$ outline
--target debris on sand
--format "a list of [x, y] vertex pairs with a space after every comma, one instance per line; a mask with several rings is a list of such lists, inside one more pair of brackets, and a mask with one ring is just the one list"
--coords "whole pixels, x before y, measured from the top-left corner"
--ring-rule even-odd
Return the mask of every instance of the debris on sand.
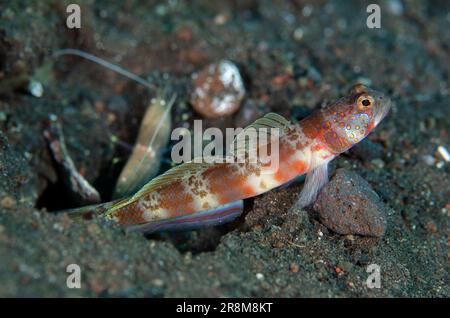
[[191, 96], [191, 103], [196, 112], [208, 118], [217, 118], [226, 115], [230, 115], [238, 110], [245, 95], [245, 88], [238, 67], [232, 62], [227, 60], [223, 60], [218, 63], [210, 64], [198, 73], [193, 75], [193, 92]]
[[56, 115], [50, 115], [48, 128], [44, 132], [44, 136], [47, 140], [54, 159], [61, 169], [62, 178], [66, 184], [67, 188], [74, 200], [78, 204], [87, 204], [100, 202], [100, 196], [96, 189], [78, 172], [73, 161], [68, 152], [61, 126]]
[[442, 158], [447, 162], [450, 162], [450, 154], [448, 150], [443, 146], [439, 146], [437, 149], [437, 151]]
[[386, 228], [386, 206], [383, 204], [378, 196], [364, 179], [355, 173], [344, 169], [338, 169], [330, 182], [322, 189], [313, 208], [318, 212], [320, 221], [327, 227], [336, 233], [345, 235], [350, 234], [356, 234], [365, 236], [380, 237], [384, 235]]

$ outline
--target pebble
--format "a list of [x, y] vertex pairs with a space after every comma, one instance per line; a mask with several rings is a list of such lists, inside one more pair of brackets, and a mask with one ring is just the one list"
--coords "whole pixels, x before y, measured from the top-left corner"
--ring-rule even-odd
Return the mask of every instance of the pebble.
[[399, 0], [391, 0], [387, 2], [387, 7], [390, 12], [395, 15], [402, 15], [404, 11], [404, 8], [402, 2]]
[[29, 84], [28, 82], [28, 87], [27, 87], [30, 94], [36, 97], [42, 97], [44, 92], [43, 85], [39, 82], [35, 80], [30, 80]]
[[296, 41], [299, 42], [303, 39], [304, 35], [304, 31], [303, 28], [299, 27], [295, 29], [293, 33], [293, 36]]
[[383, 160], [378, 158], [377, 159], [373, 159], [371, 162], [376, 168], [380, 169], [384, 168], [385, 164]]
[[10, 196], [6, 196], [2, 198], [0, 202], [0, 206], [1, 208], [10, 209], [16, 204], [16, 202], [14, 198]]
[[386, 228], [386, 220], [387, 208], [365, 180], [355, 173], [344, 169], [338, 169], [330, 182], [322, 189], [313, 207], [318, 213], [320, 221], [329, 229], [339, 234], [345, 235], [352, 234], [375, 237], [380, 237], [384, 235]]
[[100, 234], [101, 233], [101, 229], [100, 228], [97, 224], [93, 223], [92, 223], [88, 225], [87, 230], [89, 234], [95, 236]]
[[429, 166], [433, 166], [434, 165], [436, 161], [435, 158], [430, 155], [424, 155], [422, 158], [423, 162]]
[[259, 280], [263, 280], [264, 279], [264, 275], [261, 273], [256, 273], [256, 278]]
[[154, 279], [152, 282], [154, 286], [159, 287], [163, 287], [164, 285], [164, 281], [160, 279], [156, 278], [158, 279]]
[[207, 118], [216, 118], [227, 115], [231, 115], [239, 109], [245, 94], [245, 89], [243, 81], [238, 68], [233, 62], [227, 60], [223, 60], [209, 65], [198, 73], [193, 75], [193, 92], [191, 96], [191, 103], [195, 111]]
[[443, 146], [439, 146], [437, 149], [438, 154], [447, 162], [450, 162], [450, 154], [448, 150]]
[[436, 224], [432, 221], [428, 221], [425, 226], [425, 230], [426, 229], [428, 233], [435, 233], [437, 232], [437, 228]]
[[299, 266], [295, 263], [291, 263], [290, 267], [290, 271], [293, 273], [297, 273], [299, 270]]

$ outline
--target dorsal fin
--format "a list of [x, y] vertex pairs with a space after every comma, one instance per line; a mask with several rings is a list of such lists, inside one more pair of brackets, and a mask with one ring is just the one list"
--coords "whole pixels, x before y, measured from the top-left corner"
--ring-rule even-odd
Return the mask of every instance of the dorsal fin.
[[213, 163], [203, 162], [197, 162], [191, 161], [179, 165], [174, 167], [170, 169], [164, 173], [156, 177], [143, 186], [143, 187], [130, 198], [127, 200], [123, 200], [108, 210], [108, 214], [139, 199], [143, 195], [171, 182], [175, 179], [181, 178], [188, 172], [191, 174], [211, 166], [213, 165]]
[[191, 174], [196, 172], [207, 167], [211, 166], [211, 164], [203, 162], [198, 163], [193, 161], [190, 161], [174, 167], [157, 177], [153, 179], [145, 185], [135, 194], [133, 196], [131, 200], [135, 199], [139, 197], [143, 194], [168, 183], [175, 179], [182, 177], [188, 172]]
[[252, 149], [254, 149], [262, 144], [258, 142], [251, 145], [244, 139], [242, 140], [246, 142], [238, 142], [238, 140], [244, 138], [248, 134], [250, 129], [254, 129], [257, 133], [262, 128], [266, 129], [267, 135], [269, 141], [276, 128], [278, 131], [280, 137], [283, 133], [284, 128], [290, 125], [290, 121], [278, 114], [271, 112], [253, 122], [253, 123], [243, 129], [234, 139], [230, 149], [231, 153], [235, 156], [243, 151], [247, 153]]

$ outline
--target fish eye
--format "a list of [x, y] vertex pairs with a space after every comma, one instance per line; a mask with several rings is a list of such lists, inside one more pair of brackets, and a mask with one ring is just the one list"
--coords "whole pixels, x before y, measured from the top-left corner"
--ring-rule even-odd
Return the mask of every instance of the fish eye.
[[359, 109], [362, 109], [371, 107], [373, 105], [374, 101], [372, 97], [364, 94], [359, 97], [357, 103]]

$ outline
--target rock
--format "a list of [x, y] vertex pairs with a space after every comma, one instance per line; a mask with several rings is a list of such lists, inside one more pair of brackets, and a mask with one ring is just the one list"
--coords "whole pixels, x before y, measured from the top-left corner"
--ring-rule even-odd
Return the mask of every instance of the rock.
[[290, 266], [290, 270], [292, 273], [296, 273], [299, 271], [299, 267], [298, 264], [294, 263], [291, 263]]
[[16, 203], [15, 199], [13, 197], [9, 196], [4, 196], [0, 201], [0, 207], [6, 209], [10, 209], [14, 207]]
[[378, 196], [364, 179], [355, 173], [344, 169], [338, 169], [330, 182], [322, 189], [313, 207], [318, 213], [320, 221], [328, 228], [337, 233], [345, 235], [350, 234], [356, 234], [366, 236], [380, 237], [385, 233], [386, 227], [386, 206], [383, 204]]
[[350, 152], [360, 159], [364, 161], [369, 161], [369, 160], [382, 158], [384, 151], [383, 147], [381, 144], [374, 142], [367, 138], [357, 144], [352, 148], [351, 148]]
[[217, 118], [226, 115], [230, 115], [238, 110], [245, 95], [245, 89], [242, 78], [236, 65], [230, 61], [223, 60], [218, 63], [211, 64], [193, 76], [193, 92], [191, 96], [191, 103], [196, 112], [208, 118]]

